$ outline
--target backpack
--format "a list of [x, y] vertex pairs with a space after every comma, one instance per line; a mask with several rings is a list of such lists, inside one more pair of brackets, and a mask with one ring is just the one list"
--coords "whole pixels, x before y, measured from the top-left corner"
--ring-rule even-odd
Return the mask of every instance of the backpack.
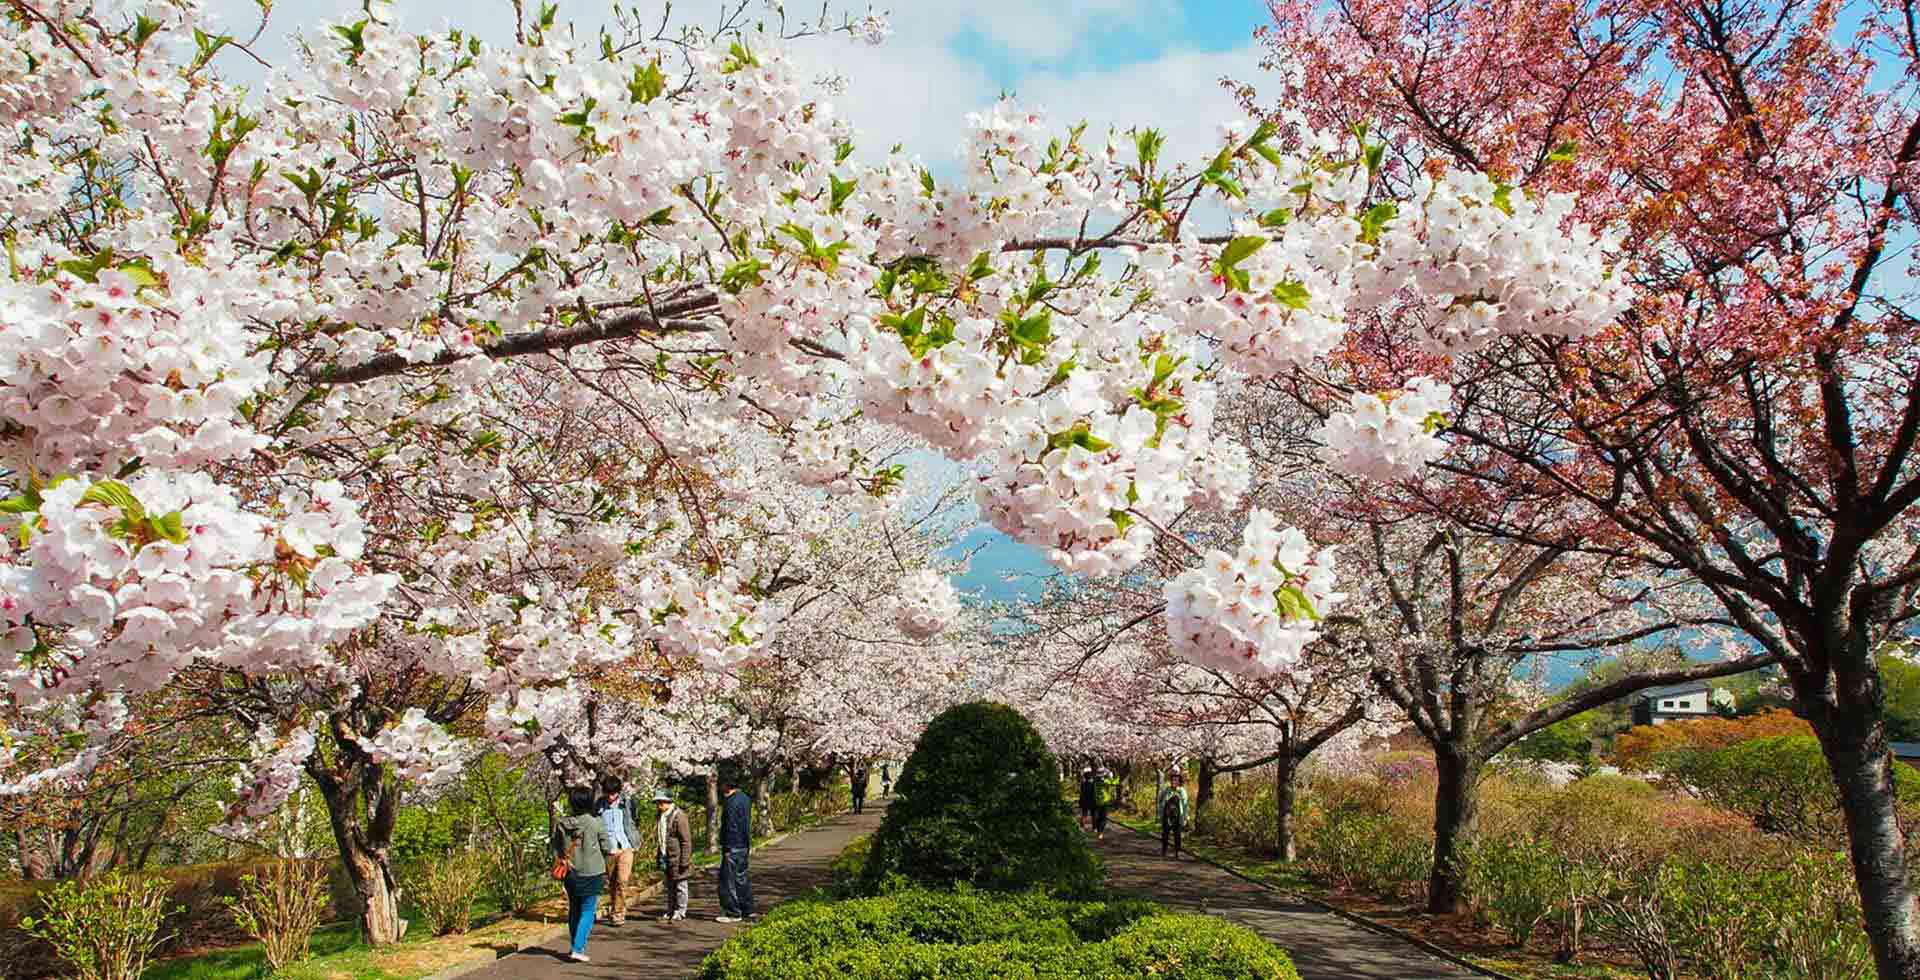
[[1161, 816], [1163, 821], [1173, 822], [1181, 820], [1181, 801], [1178, 794], [1169, 792], [1163, 801], [1161, 807]]

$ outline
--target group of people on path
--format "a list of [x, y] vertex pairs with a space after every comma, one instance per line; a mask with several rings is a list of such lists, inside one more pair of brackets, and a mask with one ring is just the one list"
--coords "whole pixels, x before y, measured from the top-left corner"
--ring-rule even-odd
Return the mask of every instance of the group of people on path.
[[[627, 921], [628, 894], [635, 852], [643, 840], [640, 803], [617, 776], [608, 775], [600, 781], [598, 795], [591, 787], [574, 787], [568, 794], [569, 815], [557, 821], [551, 842], [558, 858], [554, 876], [562, 881], [568, 900], [569, 960], [588, 963], [587, 945], [604, 892], [608, 899], [601, 922], [615, 926]], [[739, 922], [754, 915], [755, 908], [747, 868], [751, 845], [751, 800], [734, 781], [726, 781], [717, 846], [721, 857], [718, 873], [719, 923]], [[681, 921], [686, 918], [692, 869], [692, 836], [687, 815], [663, 789], [653, 794], [654, 817], [651, 838], [657, 867], [662, 877], [665, 908], [660, 921]]]
[[[1082, 770], [1079, 791], [1079, 807], [1082, 826], [1098, 838], [1103, 840], [1111, 809], [1118, 803], [1122, 781], [1106, 766], [1089, 766]], [[1161, 832], [1161, 853], [1163, 857], [1171, 854], [1177, 861], [1183, 849], [1183, 831], [1191, 819], [1191, 805], [1184, 786], [1184, 775], [1178, 768], [1168, 771], [1168, 781], [1158, 791], [1154, 805]]]

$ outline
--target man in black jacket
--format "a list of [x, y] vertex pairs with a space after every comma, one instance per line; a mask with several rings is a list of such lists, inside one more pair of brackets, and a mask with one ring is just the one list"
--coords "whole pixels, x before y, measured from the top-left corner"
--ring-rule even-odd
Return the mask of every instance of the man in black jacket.
[[754, 915], [754, 903], [748, 876], [748, 860], [751, 844], [751, 801], [733, 779], [724, 783], [725, 795], [722, 805], [719, 838], [721, 857], [718, 873], [718, 897], [722, 912], [715, 920], [724, 923], [739, 922]]

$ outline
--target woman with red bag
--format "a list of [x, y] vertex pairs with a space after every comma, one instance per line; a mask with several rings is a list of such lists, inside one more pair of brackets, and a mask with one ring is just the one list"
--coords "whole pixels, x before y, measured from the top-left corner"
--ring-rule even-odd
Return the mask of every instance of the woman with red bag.
[[557, 822], [552, 844], [558, 856], [553, 876], [563, 882], [568, 899], [568, 923], [571, 946], [568, 959], [578, 963], [590, 961], [585, 951], [589, 935], [594, 924], [597, 904], [605, 883], [606, 857], [610, 844], [603, 820], [596, 812], [596, 797], [590, 787], [576, 787], [569, 790], [568, 799], [570, 815]]

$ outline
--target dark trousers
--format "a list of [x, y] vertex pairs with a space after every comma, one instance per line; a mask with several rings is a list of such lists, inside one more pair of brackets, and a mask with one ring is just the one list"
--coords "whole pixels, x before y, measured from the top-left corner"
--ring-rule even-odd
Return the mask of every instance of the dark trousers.
[[718, 872], [718, 898], [723, 914], [730, 917], [744, 918], [754, 914], [754, 901], [749, 879], [748, 864], [750, 852], [748, 848], [727, 847], [723, 849]]
[[1182, 848], [1183, 821], [1177, 818], [1171, 819], [1163, 816], [1161, 822], [1161, 844], [1163, 857], [1168, 851], [1168, 844], [1170, 838], [1173, 854], [1178, 855]]
[[852, 795], [852, 806], [853, 812], [857, 814], [863, 812], [864, 798], [864, 787], [862, 787]]
[[1104, 833], [1108, 822], [1108, 808], [1103, 806], [1096, 806], [1091, 809], [1091, 820], [1093, 828], [1096, 833]]

